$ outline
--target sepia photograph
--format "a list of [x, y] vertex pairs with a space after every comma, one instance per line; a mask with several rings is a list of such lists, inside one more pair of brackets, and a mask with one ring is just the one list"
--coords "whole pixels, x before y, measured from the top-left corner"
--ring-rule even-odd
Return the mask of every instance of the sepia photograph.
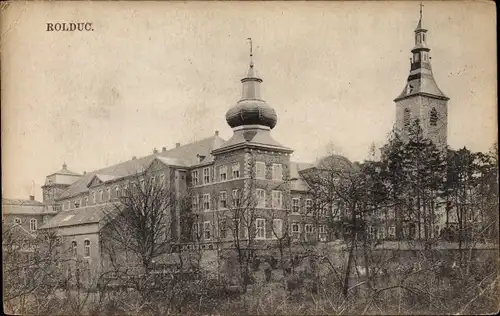
[[500, 311], [496, 4], [492, 1], [405, 1], [4, 1], [0, 3], [2, 222], [2, 256], [3, 312], [9, 315], [487, 315]]

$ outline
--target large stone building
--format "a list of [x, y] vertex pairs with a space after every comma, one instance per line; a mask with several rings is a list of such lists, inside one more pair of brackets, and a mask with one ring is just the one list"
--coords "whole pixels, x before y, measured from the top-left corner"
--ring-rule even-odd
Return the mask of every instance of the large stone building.
[[[233, 130], [232, 138], [224, 140], [217, 133], [207, 138], [186, 145], [176, 144], [175, 148], [162, 150], [141, 158], [136, 158], [91, 172], [80, 174], [68, 170], [65, 164], [61, 170], [48, 176], [43, 187], [43, 203], [57, 214], [45, 224], [42, 229], [55, 229], [71, 250], [73, 255], [96, 267], [101, 265], [101, 230], [106, 225], [105, 206], [118, 202], [136, 175], [146, 170], [154, 170], [154, 176], [160, 181], [169, 185], [178, 197], [188, 194], [192, 200], [192, 211], [199, 216], [188, 233], [196, 236], [201, 247], [211, 249], [215, 243], [225, 242], [228, 246], [235, 237], [228, 222], [231, 216], [221, 216], [235, 211], [251, 198], [255, 202], [251, 207], [255, 212], [250, 226], [238, 230], [238, 238], [247, 239], [252, 228], [256, 240], [271, 241], [287, 232], [293, 237], [329, 241], [341, 238], [341, 233], [337, 226], [328, 225], [329, 210], [334, 210], [335, 216], [342, 213], [342, 205], [334, 203], [311, 215], [317, 207], [304, 176], [327, 163], [332, 168], [355, 168], [353, 164], [345, 157], [334, 155], [326, 157], [315, 163], [291, 162], [292, 149], [283, 145], [273, 138], [272, 129], [278, 124], [278, 117], [274, 109], [264, 101], [260, 93], [261, 78], [257, 74], [251, 55], [248, 70], [242, 81], [242, 94], [240, 100], [226, 112], [227, 123]], [[432, 73], [425, 29], [420, 18], [415, 34], [415, 44], [409, 77], [405, 89], [396, 100], [396, 127], [404, 134], [410, 118], [420, 118], [424, 132], [441, 147], [446, 147], [447, 109], [447, 98], [436, 85]], [[171, 214], [172, 220], [171, 230], [174, 241], [184, 247], [191, 247], [185, 242], [180, 209], [176, 208]], [[396, 239], [396, 229], [391, 219], [379, 227], [376, 233], [380, 238]]]

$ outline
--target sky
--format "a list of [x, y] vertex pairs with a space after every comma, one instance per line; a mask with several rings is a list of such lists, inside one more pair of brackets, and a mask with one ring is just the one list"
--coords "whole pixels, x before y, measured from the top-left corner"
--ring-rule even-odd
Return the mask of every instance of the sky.
[[[395, 105], [393, 101], [404, 88], [409, 71], [410, 50], [413, 46], [413, 32], [419, 19], [419, 3], [412, 1], [347, 2], [187, 3], [177, 2], [14, 2], [2, 12], [2, 75], [2, 197], [25, 198], [34, 192], [37, 199], [42, 200], [41, 189], [46, 175], [57, 171], [65, 161], [70, 170], [82, 173], [152, 153], [153, 149], [169, 148], [211, 136], [218, 130], [224, 139], [230, 139], [232, 131], [225, 121], [225, 113], [241, 96], [241, 79], [247, 71], [249, 59], [248, 37], [253, 38], [255, 67], [262, 78], [262, 96], [277, 112], [278, 122], [272, 133], [274, 138], [284, 145], [294, 149], [292, 161], [312, 162], [332, 148], [355, 162], [368, 158], [370, 144], [383, 145], [395, 121]], [[437, 2], [424, 2], [423, 22], [428, 31], [428, 41], [435, 79], [441, 90], [449, 97], [448, 143], [453, 149], [466, 146], [475, 151], [487, 151], [497, 138], [496, 23], [494, 2]], [[93, 32], [46, 32], [46, 22], [92, 22]]]

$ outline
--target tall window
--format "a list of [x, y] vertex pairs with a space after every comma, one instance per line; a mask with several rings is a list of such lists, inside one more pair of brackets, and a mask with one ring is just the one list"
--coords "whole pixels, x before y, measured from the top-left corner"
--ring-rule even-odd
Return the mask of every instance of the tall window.
[[300, 204], [299, 206], [300, 200], [299, 198], [293, 198], [292, 201], [292, 212], [295, 213], [299, 213], [300, 209]]
[[266, 194], [265, 190], [261, 189], [256, 189], [257, 203], [257, 207], [261, 208], [265, 208], [267, 206], [265, 205], [266, 199]]
[[389, 226], [388, 231], [388, 237], [391, 238], [395, 238], [396, 234], [395, 230], [395, 226]]
[[298, 223], [292, 223], [291, 226], [291, 231], [293, 234], [297, 234], [300, 233], [300, 227]]
[[225, 220], [221, 220], [219, 223], [219, 237], [223, 239], [227, 238], [227, 224]]
[[313, 228], [312, 224], [305, 224], [305, 232], [309, 234], [313, 232]]
[[193, 197], [192, 195], [192, 207], [193, 211], [197, 211], [199, 208], [199, 197], [198, 195], [194, 195]]
[[211, 222], [209, 221], [205, 221], [203, 225], [204, 229], [204, 240], [210, 240], [211, 238]]
[[239, 191], [238, 189], [234, 189], [233, 191], [232, 189], [232, 203], [233, 207], [240, 207], [240, 200]]
[[92, 191], [92, 200], [95, 205], [96, 202], [96, 192], [94, 191]]
[[273, 180], [282, 180], [283, 178], [282, 169], [282, 165], [280, 164], [273, 164], [272, 168], [272, 172]]
[[161, 174], [160, 177], [160, 185], [161, 187], [166, 186], [166, 182], [165, 178], [166, 180], [165, 174]]
[[77, 243], [76, 241], [72, 241], [72, 246], [71, 250], [72, 254], [72, 257], [75, 258], [77, 257]]
[[240, 164], [238, 163], [234, 163], [232, 166], [232, 178], [235, 179], [239, 178], [240, 176]]
[[282, 226], [283, 222], [282, 219], [273, 219], [273, 238], [282, 238]]
[[87, 206], [88, 204], [88, 197], [84, 197], [82, 206]]
[[261, 218], [257, 218], [256, 221], [255, 226], [256, 224], [256, 234], [255, 238], [258, 239], [265, 239], [266, 235], [265, 226], [265, 219]]
[[107, 192], [107, 197], [109, 201], [111, 198], [111, 188], [108, 187], [106, 190]]
[[193, 239], [195, 240], [199, 240], [201, 237], [201, 225], [198, 223], [194, 223], [193, 226], [193, 231], [192, 229], [193, 235]]
[[219, 175], [220, 181], [224, 181], [227, 180], [227, 166], [220, 166], [219, 169]]
[[307, 215], [311, 214], [312, 210], [312, 199], [306, 199], [305, 202], [305, 209]]
[[265, 179], [265, 163], [263, 162], [256, 162], [256, 178], [261, 179]]
[[281, 191], [273, 190], [272, 193], [272, 208], [277, 209], [281, 209], [282, 207], [282, 193]]
[[407, 108], [404, 109], [403, 120], [404, 127], [407, 131], [410, 127], [410, 124], [411, 114], [410, 110]]
[[126, 196], [127, 195], [128, 185], [129, 184], [125, 184], [123, 185], [122, 196]]
[[37, 220], [35, 219], [30, 219], [30, 229], [32, 232], [37, 230]]
[[195, 170], [191, 172], [192, 180], [192, 184], [194, 185], [198, 185], [199, 183], [198, 172], [199, 171]]
[[210, 169], [208, 168], [204, 168], [203, 171], [203, 176], [204, 184], [206, 184], [210, 183]]
[[320, 225], [319, 228], [319, 237], [321, 241], [326, 241], [327, 237], [326, 225]]
[[99, 192], [99, 200], [101, 203], [104, 199], [104, 193], [102, 189], [100, 189]]
[[203, 209], [206, 210], [210, 210], [210, 195], [208, 194], [204, 194], [203, 197]]
[[120, 188], [119, 186], [115, 186], [115, 198], [119, 198], [120, 196]]
[[438, 117], [438, 113], [435, 108], [432, 108], [430, 112], [430, 116], [429, 121], [430, 119], [430, 125], [433, 126], [437, 126]]
[[86, 239], [84, 242], [84, 257], [90, 257], [90, 240]]
[[219, 208], [223, 209], [227, 208], [227, 195], [226, 191], [221, 191], [219, 194]]

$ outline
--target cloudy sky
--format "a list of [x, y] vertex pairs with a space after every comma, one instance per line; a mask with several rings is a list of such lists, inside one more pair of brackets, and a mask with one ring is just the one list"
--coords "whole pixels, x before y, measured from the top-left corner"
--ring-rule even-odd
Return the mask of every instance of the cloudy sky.
[[[57, 170], [66, 161], [69, 169], [79, 172], [92, 170], [151, 153], [153, 148], [170, 147], [211, 136], [216, 129], [227, 140], [233, 133], [225, 121], [225, 111], [239, 100], [241, 92], [240, 80], [249, 66], [247, 37], [253, 37], [255, 64], [264, 81], [262, 87], [263, 97], [278, 113], [278, 124], [272, 133], [277, 140], [295, 150], [293, 160], [311, 162], [332, 146], [351, 160], [362, 160], [367, 157], [371, 142], [382, 145], [394, 122], [395, 108], [393, 100], [403, 89], [408, 75], [410, 51], [419, 14], [418, 2], [395, 2], [263, 3], [179, 3], [29, 2], [13, 4], [2, 13], [2, 187], [4, 197], [28, 197], [34, 181], [37, 199], [41, 200], [41, 189], [46, 175]], [[424, 25], [427, 29], [434, 73], [438, 86], [449, 96], [449, 145], [455, 148], [465, 146], [486, 152], [496, 138], [496, 65], [495, 8], [492, 2], [447, 2], [424, 2]], [[46, 32], [46, 22], [93, 22], [94, 32]]]

